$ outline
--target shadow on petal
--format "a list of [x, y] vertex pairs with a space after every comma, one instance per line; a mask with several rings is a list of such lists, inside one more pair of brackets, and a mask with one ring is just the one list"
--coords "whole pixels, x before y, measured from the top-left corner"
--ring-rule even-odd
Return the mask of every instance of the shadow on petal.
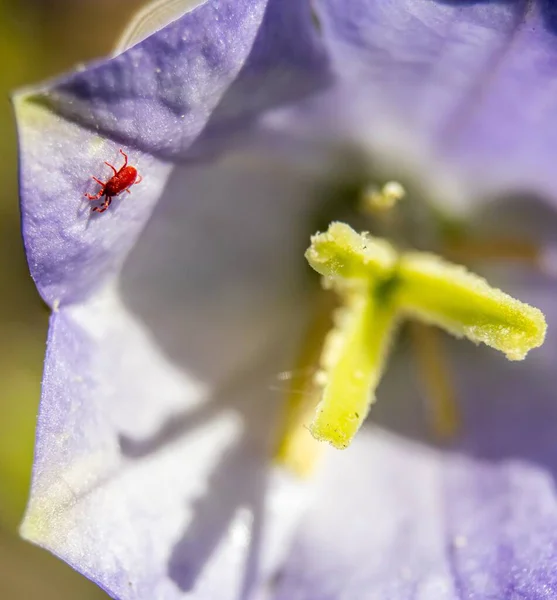
[[552, 0], [538, 0], [542, 16], [544, 20], [546, 27], [553, 33], [557, 33], [557, 7]]
[[[247, 558], [240, 567], [246, 588], [258, 577], [259, 541], [266, 487], [265, 472], [281, 397], [270, 389], [274, 376], [290, 367], [308, 290], [303, 253], [316, 209], [307, 199], [315, 197], [315, 175], [246, 157], [234, 156], [214, 165], [176, 168], [159, 205], [124, 268], [121, 280], [121, 296], [127, 308], [147, 329], [167, 360], [194, 379], [206, 383], [209, 393], [205, 401], [167, 419], [153, 435], [140, 439], [120, 434], [120, 450], [125, 457], [137, 461], [165, 450], [224, 411], [235, 411], [243, 421], [245, 435], [222, 454], [207, 481], [207, 488], [183, 509], [193, 514], [173, 547], [166, 570], [180, 590], [190, 590], [203, 581], [210, 562], [223, 538], [234, 537], [236, 529], [245, 530]], [[522, 365], [511, 365], [490, 350], [449, 342], [464, 422], [463, 433], [449, 448], [495, 462], [515, 458], [536, 462], [555, 475], [555, 455], [547, 441], [557, 437], [551, 416], [551, 403], [542, 382], [530, 376], [540, 350]], [[420, 402], [416, 376], [407, 355], [403, 339], [378, 393], [379, 402], [371, 411], [371, 420], [407, 437], [433, 444]], [[485, 210], [485, 221], [520, 213], [518, 200], [503, 208], [496, 203]], [[531, 217], [541, 212], [530, 200], [521, 205]], [[241, 525], [243, 510], [247, 510], [249, 525]], [[530, 286], [532, 298], [523, 298], [537, 304], [535, 290]], [[287, 352], [275, 352], [284, 340]], [[520, 399], [531, 390], [530, 402]], [[525, 230], [524, 214], [518, 220]]]
[[[410, 439], [457, 454], [492, 463], [526, 462], [543, 470], [557, 486], [557, 379], [554, 365], [557, 358], [557, 340], [550, 327], [546, 346], [536, 350], [521, 364], [510, 363], [489, 349], [453, 340], [443, 334], [444, 347], [447, 352], [461, 420], [459, 430], [454, 439], [444, 443], [437, 441], [428, 423], [424, 406], [426, 398], [409, 350], [405, 348], [396, 353], [378, 393], [378, 403], [371, 409], [370, 420], [382, 427]], [[545, 297], [546, 305], [554, 301], [555, 287]]]
[[[211, 476], [208, 484], [210, 493], [199, 499], [193, 506], [194, 516], [191, 526], [187, 528], [173, 549], [168, 568], [169, 575], [182, 591], [189, 591], [195, 587], [199, 574], [223, 536], [245, 536], [249, 547], [248, 556], [246, 560], [242, 588], [248, 591], [257, 572], [258, 546], [263, 516], [262, 506], [265, 490], [265, 474], [268, 468], [268, 457], [259, 454], [257, 448], [250, 448], [244, 438], [226, 453]], [[241, 509], [247, 511], [242, 519]]]
[[123, 271], [120, 292], [126, 307], [143, 323], [168, 361], [208, 388], [205, 400], [166, 419], [155, 433], [141, 440], [121, 432], [119, 437], [121, 454], [135, 462], [162, 452], [224, 412], [234, 411], [243, 422], [244, 434], [223, 453], [207, 480], [207, 489], [184, 509], [191, 516], [169, 557], [168, 574], [182, 591], [203, 585], [210, 561], [218, 551], [224, 537], [242, 545], [246, 555], [238, 571], [243, 574], [241, 598], [260, 575], [260, 542], [268, 467], [281, 399], [280, 393], [272, 389], [277, 373], [289, 369], [307, 304], [306, 266], [302, 255], [309, 235], [313, 178], [284, 172], [276, 165], [234, 160], [210, 167], [176, 168], [163, 197]]

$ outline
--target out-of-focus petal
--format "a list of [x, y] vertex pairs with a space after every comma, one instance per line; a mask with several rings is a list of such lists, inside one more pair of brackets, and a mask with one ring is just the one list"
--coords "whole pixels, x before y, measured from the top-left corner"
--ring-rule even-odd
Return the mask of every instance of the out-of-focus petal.
[[456, 598], [450, 587], [451, 575], [444, 544], [443, 509], [440, 491], [443, 459], [441, 454], [378, 429], [370, 431], [364, 428], [346, 451], [329, 455], [327, 464], [317, 482], [315, 497], [319, 499], [308, 513], [285, 565], [276, 598], [282, 600], [337, 600], [344, 597], [359, 600], [434, 598], [441, 600]]
[[118, 54], [128, 49], [181, 17], [185, 13], [204, 3], [207, 0], [164, 0], [161, 2], [149, 2], [135, 13], [122, 34], [119, 38], [113, 54]]
[[[346, 452], [331, 454], [314, 492], [320, 500], [309, 513], [283, 574], [276, 600], [336, 600], [342, 596], [355, 600], [435, 598], [453, 600], [464, 598], [550, 598], [557, 593], [556, 561], [557, 549], [557, 497], [555, 481], [557, 474], [557, 413], [555, 368], [557, 337], [550, 327], [547, 344], [518, 366], [494, 356], [488, 350], [460, 344], [453, 357], [463, 422], [462, 432], [453, 447], [439, 450], [423, 442], [424, 420], [420, 415], [419, 398], [408, 392], [408, 383], [415, 375], [406, 367], [386, 378], [382, 401], [394, 401], [396, 406], [378, 406], [370, 414], [394, 433], [375, 427], [362, 432]], [[540, 280], [529, 280], [525, 297], [543, 307], [551, 322], [555, 289]]]
[[236, 155], [211, 166], [181, 167], [173, 172], [162, 200], [123, 268], [120, 279], [120, 294], [127, 307], [157, 335], [161, 348], [187, 371], [198, 369], [213, 380], [219, 372], [219, 380], [239, 373], [258, 357], [253, 347], [282, 335], [284, 319], [302, 319], [305, 307], [308, 274], [303, 253], [311, 231], [311, 219], [321, 200], [315, 196], [315, 173], [295, 172], [290, 166], [252, 156]]
[[554, 3], [544, 0], [534, 2], [483, 0], [469, 2], [459, 1], [402, 0], [398, 2], [367, 0], [318, 0], [316, 6], [323, 25], [324, 36], [333, 56], [337, 74], [345, 79], [355, 101], [346, 103], [346, 115], [352, 111], [353, 129], [379, 153], [387, 151], [394, 162], [409, 161], [417, 177], [431, 178], [431, 161], [440, 163], [432, 176], [444, 179], [437, 182], [439, 195], [458, 202], [464, 194], [467, 204], [488, 194], [501, 194], [511, 189], [536, 192], [555, 198], [555, 171], [552, 157], [556, 134], [557, 108], [553, 100], [557, 86], [557, 28]]

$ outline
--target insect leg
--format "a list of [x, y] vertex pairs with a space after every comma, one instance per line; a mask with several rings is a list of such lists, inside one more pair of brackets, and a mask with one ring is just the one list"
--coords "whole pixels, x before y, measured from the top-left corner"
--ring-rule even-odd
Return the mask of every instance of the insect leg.
[[101, 181], [97, 178], [93, 176], [92, 177], [93, 179], [104, 188], [106, 184], [105, 183]]
[[119, 151], [123, 156], [125, 158], [125, 162], [122, 168], [125, 168], [127, 166], [128, 162], [128, 157], [126, 153], [125, 154], [121, 148]]
[[143, 179], [143, 178], [139, 173], [137, 177], [137, 178], [133, 185], [140, 184]]
[[84, 196], [88, 198], [90, 200], [96, 200], [103, 196], [104, 190], [105, 189], [101, 189], [98, 193], [94, 195], [87, 193], [84, 194]]
[[116, 176], [118, 174], [118, 172], [114, 166], [106, 161], [103, 163], [110, 167], [113, 171]]
[[95, 212], [101, 213], [107, 210], [111, 203], [113, 197], [107, 196], [102, 204], [103, 205], [97, 206], [92, 208], [92, 211]]

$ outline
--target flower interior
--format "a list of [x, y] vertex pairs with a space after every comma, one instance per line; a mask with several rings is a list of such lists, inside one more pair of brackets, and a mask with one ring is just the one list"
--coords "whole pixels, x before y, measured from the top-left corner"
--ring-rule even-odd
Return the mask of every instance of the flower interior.
[[[442, 437], [450, 437], [456, 432], [458, 421], [453, 391], [443, 365], [443, 358], [432, 326], [440, 328], [458, 338], [465, 338], [477, 344], [482, 343], [502, 352], [511, 361], [523, 360], [530, 350], [541, 345], [545, 339], [546, 323], [542, 312], [489, 285], [485, 279], [435, 253], [414, 250], [405, 243], [412, 236], [403, 216], [393, 214], [405, 200], [405, 189], [398, 182], [388, 182], [383, 187], [369, 186], [361, 194], [359, 210], [377, 230], [392, 232], [395, 241], [356, 230], [344, 222], [333, 221], [325, 232], [315, 234], [305, 254], [308, 263], [321, 277], [321, 286], [327, 298], [315, 312], [315, 321], [309, 330], [293, 376], [285, 430], [277, 454], [277, 460], [299, 474], [310, 473], [320, 450], [318, 442], [326, 442], [339, 449], [347, 448], [369, 413], [392, 346], [402, 323], [410, 320], [420, 366], [428, 385], [432, 409], [432, 422], [435, 433]], [[490, 258], [490, 248], [495, 258], [521, 259], [532, 254], [532, 245], [510, 240], [476, 244], [463, 230], [447, 227], [446, 221], [434, 215], [433, 220], [441, 248], [450, 254], [455, 250], [465, 256]]]

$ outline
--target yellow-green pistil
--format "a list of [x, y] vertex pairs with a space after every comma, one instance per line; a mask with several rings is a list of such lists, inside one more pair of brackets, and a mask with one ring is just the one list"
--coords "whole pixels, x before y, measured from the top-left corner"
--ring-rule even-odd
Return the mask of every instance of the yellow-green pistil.
[[337, 292], [341, 304], [335, 313], [333, 329], [327, 335], [320, 361], [320, 370], [314, 383], [321, 388], [320, 399], [309, 429], [316, 439], [328, 442], [338, 448], [346, 448], [366, 417], [380, 379], [391, 340], [398, 324], [404, 318], [411, 317], [440, 327], [458, 337], [466, 337], [476, 343], [482, 342], [501, 351], [511, 360], [522, 360], [531, 349], [543, 344], [546, 328], [544, 315], [537, 309], [521, 302], [492, 287], [482, 278], [457, 265], [452, 264], [434, 255], [420, 252], [399, 252], [387, 241], [375, 238], [366, 233], [359, 234], [344, 223], [334, 222], [326, 232], [313, 236], [306, 257], [310, 265], [323, 276], [324, 286]]

